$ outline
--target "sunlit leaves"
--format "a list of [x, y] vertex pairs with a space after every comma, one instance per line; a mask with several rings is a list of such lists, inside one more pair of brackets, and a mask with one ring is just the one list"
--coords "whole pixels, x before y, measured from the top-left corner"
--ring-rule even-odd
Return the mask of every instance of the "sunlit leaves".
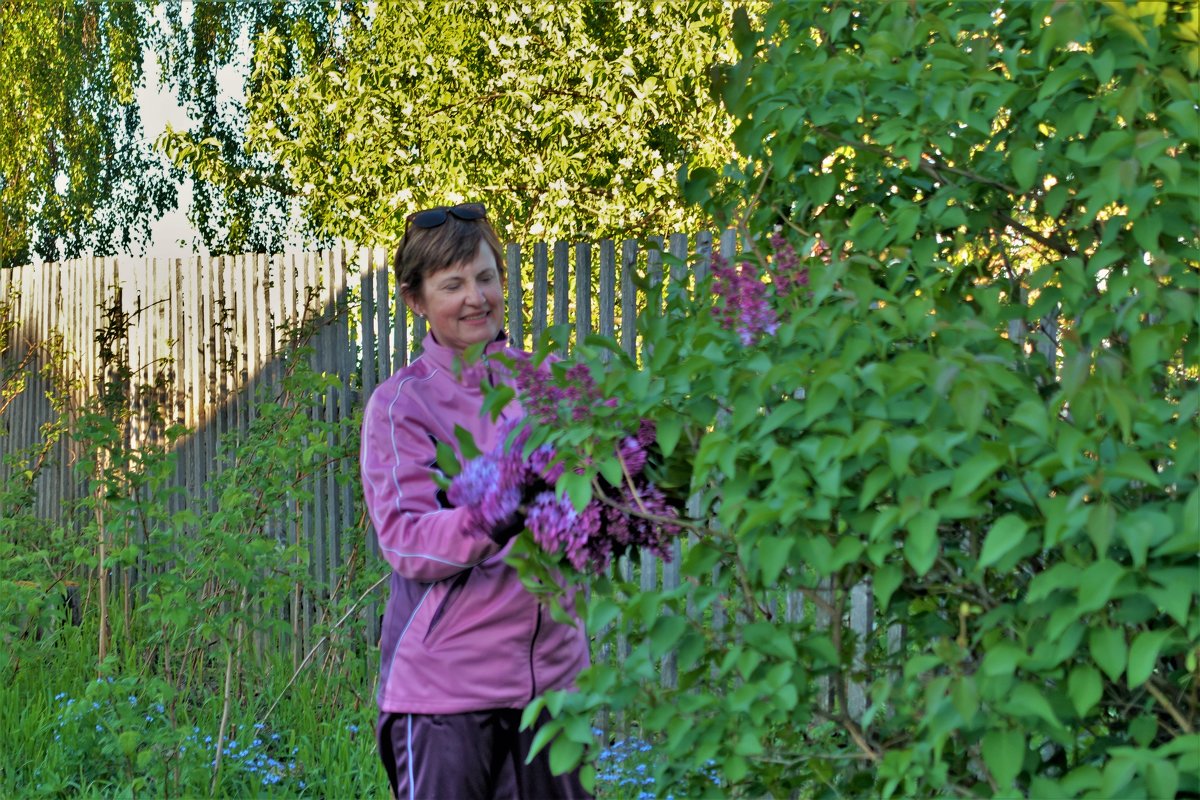
[[46, 260], [77, 256], [87, 251], [106, 256], [127, 248], [135, 251], [147, 242], [150, 222], [175, 204], [175, 187], [167, 180], [166, 165], [144, 137], [134, 91], [143, 81], [143, 51], [149, 27], [143, 3], [57, 2], [33, 0], [2, 4], [3, 34], [0, 38], [0, 113], [6, 122], [0, 127], [0, 267], [29, 261], [35, 255]]

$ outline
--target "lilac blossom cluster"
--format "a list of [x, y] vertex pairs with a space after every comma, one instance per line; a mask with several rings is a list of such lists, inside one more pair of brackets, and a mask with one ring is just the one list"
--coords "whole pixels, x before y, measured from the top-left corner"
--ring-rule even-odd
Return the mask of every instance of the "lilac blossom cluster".
[[[719, 254], [713, 257], [713, 291], [721, 301], [715, 311], [722, 328], [734, 330], [742, 344], [749, 346], [764, 334], [773, 335], [778, 329], [778, 315], [770, 300], [767, 285], [762, 282], [758, 268], [751, 259], [743, 259], [739, 265], [732, 265]], [[795, 289], [809, 286], [808, 268], [804, 266], [794, 248], [782, 233], [775, 233], [769, 241], [773, 251], [767, 270], [771, 278], [770, 286], [776, 298], [783, 298]], [[828, 248], [819, 242], [813, 254], [822, 255]]]
[[[515, 365], [515, 380], [518, 389], [525, 399], [526, 410], [540, 421], [549, 424], [565, 418], [577, 424], [589, 419], [598, 400], [598, 390], [587, 364], [577, 363], [565, 370], [565, 385], [559, 385], [527, 356], [518, 359]], [[610, 398], [603, 403], [611, 407], [615, 405], [615, 398]]]
[[670, 539], [680, 534], [676, 512], [661, 491], [643, 476], [648, 449], [655, 439], [654, 424], [643, 420], [636, 435], [623, 437], [617, 449], [626, 476], [619, 487], [601, 486], [602, 492], [578, 512], [568, 497], [556, 495], [555, 485], [565, 469], [551, 447], [544, 445], [534, 450], [526, 460], [521, 457], [529, 431], [525, 425], [506, 449], [503, 444], [469, 462], [451, 484], [448, 496], [452, 504], [473, 507], [486, 525], [499, 526], [512, 519], [524, 503], [525, 523], [537, 544], [548, 553], [562, 555], [579, 572], [604, 570], [613, 558], [633, 549], [643, 548], [665, 560], [670, 559]]
[[743, 345], [750, 346], [763, 334], [773, 335], [778, 330], [778, 317], [767, 296], [767, 287], [760, 279], [757, 269], [751, 261], [745, 260], [738, 264], [731, 264], [722, 256], [715, 254], [713, 258], [713, 291], [722, 300], [715, 312], [723, 329], [735, 331]]
[[[795, 250], [782, 233], [776, 233], [769, 239], [774, 253], [771, 265], [772, 282], [777, 296], [785, 296], [794, 288], [807, 286], [809, 282], [808, 268], [802, 266]], [[823, 248], [823, 243], [817, 248]]]

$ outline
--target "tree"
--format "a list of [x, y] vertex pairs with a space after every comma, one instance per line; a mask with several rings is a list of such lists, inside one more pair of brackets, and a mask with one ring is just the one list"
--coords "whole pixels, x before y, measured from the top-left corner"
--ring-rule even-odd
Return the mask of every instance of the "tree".
[[[250, 141], [246, 102], [226, 95], [218, 78], [221, 70], [248, 68], [252, 44], [268, 32], [278, 37], [272, 64], [276, 74], [290, 78], [304, 68], [303, 54], [329, 53], [343, 14], [356, 12], [354, 3], [336, 3], [329, 0], [299, 0], [292, 2], [219, 2], [215, 0], [153, 0], [154, 21], [147, 39], [163, 62], [163, 81], [175, 91], [192, 122], [184, 132], [168, 129], [155, 145], [173, 158], [175, 180], [191, 179], [194, 187], [190, 219], [210, 253], [277, 252], [294, 236], [312, 228], [296, 217], [297, 188], [288, 178], [285, 166], [271, 159]], [[243, 84], [244, 94], [253, 99], [263, 89], [256, 73], [246, 73]]]
[[244, 159], [254, 159], [263, 169], [239, 167], [227, 139], [200, 131], [170, 135], [164, 143], [176, 162], [224, 191], [263, 185], [295, 198], [311, 234], [369, 242], [394, 238], [402, 229], [405, 215], [419, 207], [464, 198], [486, 201], [513, 239], [653, 232], [698, 224], [703, 214], [681, 202], [674, 175], [684, 163], [718, 166], [730, 158], [730, 119], [708, 95], [707, 70], [717, 60], [733, 57], [728, 38], [732, 4], [709, 2], [655, 2], [519, 3], [514, 0], [453, 0], [435, 3], [342, 4], [328, 7], [326, 21], [296, 20], [288, 26], [253, 28], [254, 68], [248, 84]]
[[143, 139], [134, 91], [143, 78], [142, 61], [146, 22], [142, 3], [33, 0], [3, 0], [0, 9], [0, 112], [6, 122], [0, 128], [0, 266], [28, 261], [33, 253], [46, 260], [76, 256], [86, 250], [102, 255], [146, 243], [150, 221], [175, 203], [176, 191], [161, 160]]
[[[553, 761], [569, 767], [592, 743], [586, 720], [606, 709], [637, 721], [657, 746], [662, 791], [712, 791], [704, 772], [715, 764], [723, 795], [1171, 797], [1200, 792], [1197, 681], [1200, 676], [1200, 435], [1200, 357], [1195, 340], [1200, 263], [1197, 7], [1185, 3], [917, 2], [775, 4], [760, 20], [740, 14], [733, 29], [740, 58], [717, 78], [742, 159], [719, 172], [692, 168], [684, 191], [741, 230], [742, 253], [698, 280], [694, 294], [676, 283], [665, 314], [647, 313], [640, 364], [610, 343], [607, 363], [584, 347], [581, 356], [616, 403], [540, 436], [562, 455], [575, 501], [620, 478], [614, 444], [648, 419], [658, 426], [658, 451], [646, 469], [655, 483], [691, 500], [693, 542], [684, 548], [681, 590], [645, 591], [619, 580], [593, 580], [587, 614], [632, 651], [618, 667], [601, 661], [579, 677], [579, 691], [544, 700], [556, 712]], [[844, 622], [857, 586], [869, 590], [880, 623], [865, 637]], [[777, 614], [782, 597], [799, 593], [810, 611], [802, 619]], [[657, 659], [677, 653], [678, 683], [661, 686]], [[525, 571], [552, 566], [526, 541]], [[716, 629], [704, 620], [736, 617], [737, 627]]]

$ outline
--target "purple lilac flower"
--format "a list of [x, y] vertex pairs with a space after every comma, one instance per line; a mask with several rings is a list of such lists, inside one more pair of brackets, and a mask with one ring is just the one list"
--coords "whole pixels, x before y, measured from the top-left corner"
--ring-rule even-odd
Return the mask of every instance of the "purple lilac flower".
[[771, 268], [773, 282], [777, 296], [783, 296], [789, 293], [794, 287], [806, 287], [810, 281], [807, 268], [800, 265], [799, 259], [793, 247], [781, 233], [777, 233], [770, 238], [770, 243], [774, 251], [774, 256]]
[[646, 462], [647, 454], [645, 449], [638, 438], [630, 436], [623, 439], [619, 446], [619, 454], [630, 476], [635, 476], [640, 474]]
[[743, 345], [750, 346], [762, 334], [774, 334], [778, 328], [778, 320], [775, 312], [766, 298], [766, 287], [761, 281], [753, 264], [744, 260], [740, 266], [732, 266], [718, 253], [713, 259], [714, 291], [721, 301], [716, 313], [722, 327], [727, 330], [735, 330]]
[[480, 505], [487, 493], [493, 489], [498, 481], [500, 473], [497, 463], [491, 457], [481, 456], [467, 462], [458, 476], [453, 479], [448, 491], [448, 499], [456, 507]]
[[495, 449], [469, 461], [452, 481], [447, 494], [449, 500], [455, 507], [468, 507], [474, 510], [484, 525], [494, 527], [511, 520], [518, 509], [526, 480], [527, 466], [521, 461], [519, 449], [509, 452], [505, 452], [502, 439]]
[[558, 498], [553, 491], [544, 491], [535, 496], [526, 513], [526, 524], [533, 535], [536, 543], [545, 550], [552, 553], [560, 551], [564, 540], [569, 534], [577, 516], [573, 506], [568, 498]]
[[550, 484], [555, 484], [564, 471], [564, 466], [561, 460], [555, 462], [556, 452], [550, 445], [541, 445], [530, 454], [529, 461], [530, 470], [537, 476]]
[[642, 419], [639, 424], [639, 428], [636, 437], [640, 445], [644, 448], [648, 448], [656, 441], [656, 425], [653, 420], [647, 419]]
[[518, 357], [515, 367], [515, 379], [517, 387], [525, 400], [526, 410], [542, 422], [548, 424], [564, 419], [580, 422], [590, 417], [597, 398], [596, 384], [587, 365], [581, 363], [571, 366], [564, 374], [566, 385], [560, 386], [543, 370], [535, 366], [529, 356]]

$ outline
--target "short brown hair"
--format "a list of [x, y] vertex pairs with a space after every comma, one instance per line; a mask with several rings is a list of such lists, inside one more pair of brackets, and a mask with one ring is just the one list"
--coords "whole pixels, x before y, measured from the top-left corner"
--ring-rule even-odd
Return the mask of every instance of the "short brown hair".
[[485, 218], [474, 220], [462, 220], [452, 215], [447, 215], [445, 222], [435, 227], [425, 228], [409, 225], [395, 252], [393, 263], [398, 291], [405, 295], [419, 298], [425, 278], [441, 270], [470, 261], [476, 256], [481, 240], [493, 251], [499, 276], [504, 274], [500, 241], [490, 222]]

